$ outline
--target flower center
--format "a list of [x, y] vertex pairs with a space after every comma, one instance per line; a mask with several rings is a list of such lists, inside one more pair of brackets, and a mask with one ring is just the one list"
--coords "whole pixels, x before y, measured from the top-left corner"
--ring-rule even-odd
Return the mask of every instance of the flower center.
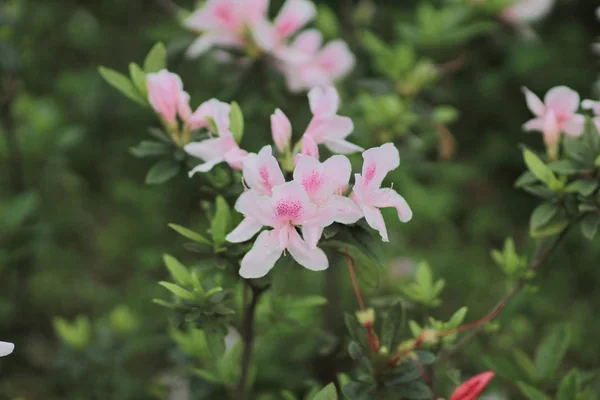
[[283, 220], [287, 220], [292, 221], [297, 219], [301, 217], [303, 213], [303, 209], [302, 205], [299, 201], [291, 200], [282, 200], [277, 203], [275, 208], [275, 212], [278, 219]]

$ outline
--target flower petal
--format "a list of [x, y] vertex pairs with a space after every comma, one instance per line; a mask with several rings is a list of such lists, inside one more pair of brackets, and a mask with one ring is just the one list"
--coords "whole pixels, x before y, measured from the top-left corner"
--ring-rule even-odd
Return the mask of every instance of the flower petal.
[[225, 153], [237, 147], [234, 139], [230, 136], [221, 137], [213, 139], [209, 139], [199, 142], [193, 142], [184, 146], [184, 150], [189, 154], [206, 162], [207, 163], [214, 162], [213, 165], [220, 162], [224, 161], [225, 157]]
[[451, 397], [450, 400], [476, 400], [479, 396], [487, 386], [494, 376], [494, 372], [488, 371], [475, 376], [465, 382], [460, 386], [456, 390]]
[[251, 239], [256, 233], [258, 233], [263, 226], [261, 222], [249, 217], [245, 217], [237, 227], [226, 236], [226, 241], [233, 243], [239, 243], [244, 242]]
[[273, 205], [274, 217], [281, 224], [290, 222], [294, 225], [302, 225], [306, 219], [314, 217], [316, 207], [310, 202], [308, 194], [302, 186], [297, 181], [291, 181], [273, 188], [271, 204]]
[[325, 87], [316, 87], [310, 90], [308, 94], [310, 108], [314, 116], [334, 116], [339, 108], [340, 99], [339, 95], [335, 88], [331, 86]]
[[0, 357], [3, 357], [9, 355], [14, 351], [15, 345], [12, 343], [8, 342], [4, 342], [0, 341]]
[[243, 172], [245, 181], [248, 186], [263, 195], [271, 195], [273, 187], [283, 184], [285, 180], [284, 176], [276, 159], [272, 154], [272, 150], [271, 146], [264, 146], [257, 155], [253, 154], [248, 155], [244, 161]]
[[528, 107], [535, 116], [540, 117], [544, 115], [546, 107], [540, 98], [528, 89], [529, 88], [524, 87], [522, 89], [526, 97], [526, 102]]
[[315, 271], [319, 271], [327, 269], [329, 265], [328, 260], [324, 252], [318, 248], [311, 249], [294, 229], [290, 233], [288, 249], [291, 255], [299, 264], [308, 269]]
[[364, 159], [362, 171], [363, 185], [367, 188], [372, 190], [380, 187], [383, 180], [388, 173], [398, 167], [400, 162], [399, 153], [396, 147], [391, 143], [387, 143], [378, 147], [369, 149], [363, 152], [363, 159]]
[[194, 167], [193, 169], [189, 171], [188, 175], [190, 178], [198, 172], [207, 172], [209, 171], [217, 164], [224, 162], [224, 159], [214, 159], [201, 164], [200, 164]]
[[365, 150], [359, 146], [342, 139], [337, 139], [335, 140], [329, 140], [325, 141], [325, 146], [331, 151], [335, 153], [344, 154], [351, 154]]
[[581, 104], [582, 108], [585, 109], [592, 110], [594, 114], [599, 115], [600, 115], [600, 101], [584, 100]]
[[310, 0], [286, 0], [274, 22], [275, 29], [280, 40], [285, 40], [314, 18], [316, 11], [315, 5]]
[[270, 116], [271, 124], [272, 137], [277, 149], [281, 153], [285, 152], [289, 148], [292, 132], [292, 127], [290, 122], [286, 115], [279, 109], [276, 109], [274, 113]]
[[347, 186], [349, 182], [351, 174], [351, 165], [349, 160], [346, 156], [340, 155], [334, 155], [322, 163], [322, 170], [327, 182], [326, 188], [329, 194], [333, 193]]
[[[309, 135], [304, 135], [302, 139], [302, 145], [301, 154], [315, 158], [317, 160], [319, 160], [319, 151], [318, 146], [314, 139]], [[297, 164], [299, 160], [297, 156], [295, 163]]]
[[370, 200], [370, 205], [378, 208], [393, 207], [397, 210], [399, 218], [401, 222], [407, 222], [411, 220], [413, 214], [410, 207], [404, 198], [392, 189], [385, 188], [387, 189], [380, 189], [371, 195]]
[[565, 86], [558, 86], [549, 90], [546, 95], [544, 101], [547, 108], [552, 110], [559, 119], [561, 118], [570, 116], [578, 110], [580, 103], [580, 98], [578, 93], [571, 89]]
[[370, 227], [378, 231], [379, 232], [383, 242], [389, 242], [387, 230], [383, 217], [380, 211], [376, 208], [371, 206], [366, 205], [361, 208], [364, 214], [366, 221]]
[[243, 278], [250, 279], [259, 278], [265, 276], [273, 267], [282, 254], [282, 250], [279, 246], [278, 230], [272, 230], [270, 231], [263, 231], [256, 240], [252, 248], [244, 257], [241, 262], [241, 266], [239, 273]]
[[324, 227], [304, 226], [302, 228], [302, 234], [303, 238], [307, 245], [311, 249], [315, 249], [322, 235]]
[[232, 149], [225, 153], [224, 159], [232, 169], [240, 171], [243, 169], [243, 162], [248, 154], [248, 152], [238, 147]]
[[580, 114], [576, 114], [572, 117], [564, 122], [563, 129], [564, 133], [570, 136], [574, 136], [576, 137], [581, 135], [584, 129], [585, 123], [585, 117]]
[[333, 208], [335, 211], [335, 222], [346, 224], [352, 224], [356, 222], [363, 217], [363, 213], [353, 200], [344, 196], [336, 195], [331, 197], [326, 206]]
[[274, 216], [272, 204], [269, 197], [260, 195], [257, 191], [252, 189], [244, 192], [239, 196], [235, 204], [235, 210], [247, 217], [249, 217], [261, 223], [262, 225], [267, 226], [275, 227], [276, 223]]
[[523, 130], [528, 131], [536, 131], [543, 132], [545, 124], [545, 118], [543, 117], [539, 117], [530, 120], [523, 125]]
[[350, 118], [337, 115], [331, 116], [317, 116], [312, 119], [304, 134], [312, 136], [316, 143], [319, 144], [323, 143], [329, 140], [341, 140], [346, 138], [354, 129], [354, 124]]
[[343, 40], [334, 40], [326, 45], [321, 51], [317, 60], [318, 65], [324, 70], [331, 81], [335, 81], [347, 75], [355, 66], [355, 58], [348, 46]]
[[179, 76], [164, 69], [156, 73], [151, 73], [147, 75], [147, 81], [148, 99], [152, 107], [159, 116], [168, 124], [172, 124], [176, 122], [177, 111], [182, 99], [183, 84]]

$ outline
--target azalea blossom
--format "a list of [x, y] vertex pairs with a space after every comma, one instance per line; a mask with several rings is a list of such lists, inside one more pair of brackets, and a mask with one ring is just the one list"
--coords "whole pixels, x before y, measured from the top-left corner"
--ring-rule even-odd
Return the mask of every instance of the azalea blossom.
[[215, 46], [231, 48], [243, 48], [247, 45], [248, 37], [254, 26], [265, 20], [269, 2], [268, 0], [208, 0], [204, 5], [187, 18], [184, 22], [184, 26], [200, 35], [188, 49], [187, 54], [190, 58], [199, 56]]
[[292, 181], [272, 188], [272, 197], [264, 196], [251, 196], [241, 197], [235, 207], [245, 216], [258, 221], [261, 225], [273, 228], [260, 233], [251, 249], [244, 257], [241, 262], [240, 275], [245, 278], [259, 278], [267, 274], [285, 251], [289, 251], [290, 255], [301, 265], [310, 270], [317, 271], [328, 268], [328, 260], [324, 252], [318, 248], [311, 248], [297, 231], [296, 227], [304, 228], [323, 228], [334, 222], [334, 211], [326, 208], [319, 208], [310, 202], [307, 192], [299, 183]]
[[273, 140], [279, 152], [283, 153], [289, 150], [292, 131], [291, 123], [287, 117], [280, 109], [276, 109], [274, 113], [271, 116], [271, 127]]
[[322, 42], [322, 35], [317, 30], [308, 30], [299, 34], [292, 44], [279, 51], [278, 56], [285, 62], [281, 63], [280, 68], [286, 79], [286, 83], [290, 91], [297, 92], [304, 90], [308, 90], [317, 86], [323, 86], [330, 85], [346, 76], [353, 68], [355, 64], [355, 58], [345, 42], [341, 40], [333, 40], [321, 48]]
[[210, 170], [217, 164], [223, 162], [227, 162], [231, 168], [238, 170], [242, 170], [244, 160], [247, 154], [246, 150], [240, 149], [229, 129], [230, 123], [229, 113], [231, 105], [212, 99], [199, 106], [197, 110], [192, 113], [186, 121], [186, 127], [189, 129], [197, 129], [201, 127], [207, 127], [214, 123], [214, 128], [219, 137], [212, 138], [199, 142], [189, 143], [183, 147], [187, 153], [204, 161], [189, 172], [190, 177], [197, 172], [206, 172]]
[[316, 14], [316, 7], [310, 0], [287, 0], [282, 7], [274, 22], [272, 23], [265, 19], [258, 21], [254, 28], [254, 38], [258, 46], [266, 52], [278, 55], [285, 52], [285, 42], [293, 35], [314, 18]]
[[189, 104], [190, 97], [183, 89], [183, 84], [181, 78], [176, 74], [172, 73], [165, 69], [155, 73], [151, 73], [146, 76], [149, 103], [155, 111], [167, 125], [171, 127], [176, 126], [177, 121], [177, 117], [184, 121], [190, 116], [191, 112]]
[[[351, 199], [342, 195], [348, 185], [351, 173], [351, 166], [347, 157], [339, 155], [333, 156], [321, 163], [313, 157], [302, 154], [298, 156], [298, 161], [293, 173], [294, 181], [300, 183], [307, 193], [311, 202], [318, 207], [332, 210], [335, 222], [349, 224], [357, 222], [362, 216], [362, 212]], [[302, 233], [305, 240], [311, 248], [316, 248], [318, 241], [321, 237], [323, 230], [323, 226], [303, 226]]]
[[395, 169], [399, 166], [400, 160], [398, 151], [392, 143], [387, 143], [379, 147], [369, 149], [363, 152], [363, 163], [362, 174], [355, 174], [355, 183], [352, 195], [353, 199], [360, 208], [367, 222], [371, 227], [379, 232], [382, 239], [385, 243], [389, 241], [386, 225], [379, 208], [390, 207], [396, 208], [400, 221], [407, 222], [412, 218], [412, 211], [404, 198], [391, 188], [380, 188], [384, 178], [391, 171]]
[[487, 371], [473, 377], [465, 382], [460, 386], [456, 390], [450, 398], [450, 400], [474, 400], [478, 399], [483, 390], [487, 387], [489, 383], [493, 378], [495, 374], [491, 371]]
[[554, 4], [554, 0], [517, 0], [501, 13], [501, 18], [510, 23], [517, 24], [536, 22], [549, 14]]
[[524, 124], [523, 128], [527, 131], [538, 131], [543, 133], [545, 142], [548, 149], [549, 158], [554, 159], [557, 155], [559, 141], [561, 132], [571, 136], [578, 136], [582, 133], [585, 120], [583, 116], [576, 113], [579, 108], [580, 97], [577, 92], [565, 86], [559, 86], [549, 90], [545, 96], [543, 102], [533, 93], [526, 88], [523, 88], [526, 98], [527, 106], [536, 117]]
[[15, 346], [13, 343], [0, 341], [0, 357], [3, 357], [11, 354], [14, 350]]
[[595, 116], [593, 119], [593, 121], [599, 133], [600, 131], [600, 101], [584, 100], [581, 105], [583, 109], [587, 109], [592, 110]]
[[335, 153], [348, 154], [363, 150], [362, 148], [345, 140], [348, 135], [353, 131], [354, 127], [352, 120], [347, 117], [340, 116], [336, 114], [339, 107], [340, 98], [335, 88], [329, 86], [327, 87], [317, 87], [310, 90], [308, 94], [309, 102], [313, 117], [305, 131], [303, 141], [308, 135], [317, 144], [323, 144], [330, 150]]
[[[258, 154], [248, 154], [244, 161], [243, 175], [245, 184], [250, 188], [242, 193], [236, 202], [235, 206], [235, 210], [243, 214], [244, 206], [259, 201], [260, 196], [271, 196], [274, 187], [285, 183], [285, 178], [276, 159], [272, 154], [271, 146], [264, 146]], [[260, 221], [250, 216], [245, 216], [244, 220], [231, 232], [227, 235], [226, 240], [233, 243], [238, 243], [246, 241], [252, 238], [255, 234], [259, 232], [263, 225]]]

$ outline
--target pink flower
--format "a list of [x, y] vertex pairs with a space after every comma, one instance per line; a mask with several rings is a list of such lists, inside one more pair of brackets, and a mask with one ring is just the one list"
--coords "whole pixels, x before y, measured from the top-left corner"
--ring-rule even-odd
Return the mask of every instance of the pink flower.
[[287, 0], [281, 9], [273, 24], [264, 19], [253, 26], [253, 31], [254, 39], [259, 47], [268, 52], [273, 52], [277, 53], [284, 45], [286, 40], [314, 18], [316, 11], [314, 4], [308, 0]]
[[404, 198], [391, 188], [380, 189], [383, 180], [388, 173], [398, 167], [400, 162], [398, 151], [392, 143], [388, 143], [379, 147], [368, 149], [363, 154], [364, 164], [363, 162], [362, 174], [355, 174], [355, 183], [353, 191], [353, 198], [362, 211], [368, 224], [380, 233], [383, 242], [389, 242], [386, 225], [379, 208], [390, 207], [396, 208], [400, 221], [407, 222], [412, 218], [412, 211]]
[[0, 341], [0, 357], [3, 357], [9, 355], [14, 351], [15, 345], [12, 343], [8, 342], [4, 342]]
[[546, 95], [543, 102], [533, 93], [526, 88], [522, 88], [526, 97], [526, 101], [529, 108], [536, 117], [524, 124], [523, 128], [527, 131], [539, 131], [543, 133], [545, 142], [549, 149], [554, 150], [558, 144], [561, 131], [570, 136], [578, 136], [582, 133], [585, 120], [583, 116], [576, 113], [579, 107], [579, 103], [580, 99], [578, 94], [570, 88], [563, 86], [559, 86], [549, 90]]
[[583, 109], [587, 109], [592, 110], [595, 116], [593, 119], [593, 121], [599, 133], [600, 131], [600, 101], [584, 100], [581, 105]]
[[510, 23], [517, 24], [535, 22], [545, 17], [550, 11], [554, 3], [554, 0], [516, 0], [514, 4], [505, 9], [501, 14], [501, 18]]
[[[303, 135], [302, 141], [301, 154], [315, 158], [317, 160], [319, 160], [319, 152], [318, 145], [312, 137], [308, 135]], [[296, 165], [298, 163], [299, 155], [297, 155], [295, 161]]]
[[188, 48], [187, 55], [191, 57], [196, 57], [204, 53], [214, 46], [242, 48], [246, 45], [246, 31], [266, 18], [269, 0], [208, 0], [204, 6], [199, 9], [186, 19], [184, 25], [191, 30], [199, 33], [200, 37]]
[[[351, 166], [347, 157], [339, 155], [333, 156], [321, 163], [313, 157], [304, 155], [298, 155], [297, 164], [293, 173], [294, 181], [299, 183], [306, 191], [312, 204], [320, 208], [332, 210], [335, 222], [349, 224], [357, 222], [362, 216], [362, 212], [351, 199], [340, 194], [348, 185], [351, 173]], [[311, 248], [315, 249], [322, 234], [324, 226], [303, 226], [302, 231], [304, 239]]]
[[230, 121], [229, 116], [230, 106], [215, 99], [212, 99], [199, 106], [197, 110], [186, 120], [186, 127], [189, 129], [196, 129], [209, 126], [211, 121], [213, 121], [219, 137], [209, 139], [199, 142], [193, 142], [184, 146], [184, 149], [187, 153], [204, 161], [204, 163], [197, 166], [189, 172], [190, 178], [197, 172], [206, 172], [210, 170], [217, 164], [223, 162], [227, 162], [231, 168], [238, 170], [242, 170], [243, 162], [247, 154], [245, 150], [240, 149], [229, 129]]
[[494, 372], [488, 371], [475, 376], [465, 382], [460, 386], [459, 386], [449, 400], [476, 400], [483, 391], [488, 385], [494, 376]]
[[[285, 183], [285, 179], [277, 161], [272, 154], [271, 146], [264, 146], [258, 154], [248, 154], [244, 161], [243, 173], [245, 184], [250, 188], [242, 193], [238, 199], [235, 206], [235, 210], [243, 214], [243, 206], [254, 202], [258, 202], [259, 196], [271, 196], [273, 188]], [[242, 222], [231, 232], [227, 235], [226, 240], [233, 243], [238, 243], [246, 241], [250, 239], [262, 228], [263, 224], [250, 216], [246, 216]]]
[[312, 89], [317, 86], [323, 86], [330, 85], [346, 76], [353, 68], [355, 64], [355, 58], [344, 41], [340, 40], [331, 41], [321, 49], [322, 38], [317, 31], [305, 31], [297, 37], [296, 41], [283, 50], [279, 51], [278, 55], [283, 61], [280, 67], [286, 78], [286, 82], [290, 91], [295, 92]]
[[354, 127], [352, 120], [350, 118], [337, 115], [336, 113], [339, 107], [339, 96], [334, 87], [328, 87], [322, 88], [318, 87], [312, 89], [308, 94], [310, 106], [313, 116], [311, 121], [304, 134], [304, 139], [308, 136], [317, 144], [324, 144], [327, 148], [333, 152], [344, 154], [348, 154], [363, 150], [362, 148], [347, 141], [345, 139], [352, 131]]
[[328, 261], [324, 252], [318, 248], [311, 248], [300, 236], [295, 227], [308, 228], [321, 228], [332, 224], [334, 215], [331, 210], [318, 207], [311, 203], [307, 192], [299, 183], [292, 181], [272, 188], [272, 197], [264, 196], [248, 196], [240, 197], [235, 207], [246, 217], [258, 221], [261, 225], [273, 228], [260, 233], [251, 250], [243, 257], [239, 274], [245, 278], [259, 278], [264, 276], [269, 272], [285, 250], [301, 265], [310, 270], [318, 271], [328, 268]]
[[168, 126], [173, 126], [177, 121], [177, 115], [182, 120], [186, 120], [191, 113], [189, 102], [189, 95], [183, 89], [183, 84], [179, 76], [164, 69], [156, 73], [151, 73], [147, 75], [147, 81], [148, 99], [152, 107]]
[[280, 109], [276, 109], [274, 113], [271, 116], [271, 124], [272, 136], [275, 144], [279, 152], [283, 153], [289, 150], [290, 143], [292, 131], [291, 123], [287, 117]]

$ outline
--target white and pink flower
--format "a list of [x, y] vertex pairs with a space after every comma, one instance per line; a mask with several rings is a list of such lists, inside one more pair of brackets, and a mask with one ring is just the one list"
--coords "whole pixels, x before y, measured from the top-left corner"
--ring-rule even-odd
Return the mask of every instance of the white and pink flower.
[[593, 112], [594, 116], [592, 120], [596, 127], [599, 133], [600, 131], [600, 101], [586, 100], [584, 100], [581, 105], [583, 109], [591, 110]]
[[181, 78], [177, 75], [164, 69], [156, 73], [151, 73], [146, 75], [147, 83], [148, 99], [151, 106], [167, 126], [172, 127], [176, 126], [178, 118], [185, 121], [190, 116], [191, 112], [189, 104], [190, 97], [183, 89], [183, 84]]
[[399, 166], [400, 160], [398, 151], [393, 144], [388, 143], [379, 147], [366, 150], [363, 154], [363, 162], [362, 174], [355, 174], [355, 183], [352, 195], [353, 199], [360, 208], [369, 226], [378, 231], [383, 241], [388, 242], [388, 234], [384, 219], [379, 209], [387, 207], [393, 207], [397, 210], [400, 221], [407, 222], [412, 218], [412, 211], [405, 199], [391, 188], [380, 188], [384, 178], [391, 171], [395, 169]]
[[8, 342], [4, 342], [0, 341], [0, 357], [3, 357], [9, 355], [14, 351], [15, 345], [12, 343]]
[[527, 106], [536, 117], [525, 123], [523, 127], [525, 131], [540, 131], [544, 136], [544, 140], [548, 149], [549, 156], [555, 159], [561, 132], [569, 136], [580, 136], [583, 130], [585, 120], [583, 115], [577, 113], [580, 105], [580, 98], [577, 92], [565, 86], [560, 86], [550, 89], [546, 94], [543, 101], [528, 89], [523, 88], [526, 98]]

